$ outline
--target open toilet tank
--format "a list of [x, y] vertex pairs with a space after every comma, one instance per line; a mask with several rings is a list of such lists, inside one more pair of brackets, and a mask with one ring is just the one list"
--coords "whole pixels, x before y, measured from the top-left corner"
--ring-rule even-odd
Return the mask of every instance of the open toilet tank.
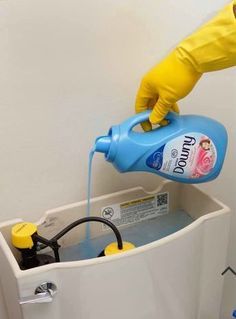
[[[22, 220], [13, 220], [0, 224], [0, 277], [8, 314], [8, 319], [39, 319], [43, 318], [58, 319], [159, 319], [219, 319], [221, 297], [223, 285], [223, 278], [221, 274], [226, 266], [226, 261], [230, 216], [228, 207], [217, 200], [205, 194], [196, 187], [172, 182], [164, 182], [153, 192], [146, 193], [143, 188], [139, 187], [99, 197], [93, 199], [91, 205], [92, 215], [100, 216], [103, 208], [152, 196], [160, 193], [168, 194], [168, 203], [165, 214], [154, 217], [158, 223], [164, 215], [172, 216], [178, 211], [183, 210], [191, 217], [191, 221], [188, 225], [171, 232], [159, 239], [126, 252], [119, 254], [105, 257], [55, 263], [27, 270], [20, 270], [18, 263], [21, 254], [11, 245], [11, 227]], [[66, 226], [77, 219], [85, 216], [86, 205], [85, 201], [47, 211], [38, 223], [38, 233], [48, 239]], [[19, 301], [23, 298], [34, 295], [35, 288], [45, 282], [53, 282], [57, 288], [57, 292], [50, 303], [36, 303], [20, 305]], [[76, 228], [59, 240], [62, 248], [77, 244], [85, 238], [85, 226]], [[99, 223], [91, 223], [91, 237], [97, 237], [107, 233]], [[122, 227], [128, 230], [130, 224]]]

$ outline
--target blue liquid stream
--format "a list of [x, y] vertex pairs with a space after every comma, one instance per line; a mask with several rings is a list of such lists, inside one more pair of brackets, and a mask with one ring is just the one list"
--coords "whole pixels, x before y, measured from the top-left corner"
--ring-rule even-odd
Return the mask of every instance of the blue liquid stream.
[[[95, 147], [90, 151], [89, 155], [88, 168], [88, 172], [87, 191], [87, 202], [86, 213], [86, 217], [89, 217], [91, 213], [91, 190], [92, 172], [92, 163], [95, 151]], [[91, 229], [90, 222], [89, 222], [87, 223], [86, 224], [86, 231], [84, 243], [86, 247], [86, 249], [91, 251], [92, 254], [93, 252], [93, 248], [91, 244]]]

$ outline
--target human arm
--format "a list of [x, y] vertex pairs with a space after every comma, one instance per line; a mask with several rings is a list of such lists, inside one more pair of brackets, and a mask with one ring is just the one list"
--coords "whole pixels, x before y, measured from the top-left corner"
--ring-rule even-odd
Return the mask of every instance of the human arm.
[[165, 58], [148, 72], [143, 78], [136, 98], [135, 109], [137, 113], [141, 112], [149, 108], [153, 109], [150, 116], [149, 121], [142, 124], [144, 130], [151, 130], [151, 124], [159, 124], [170, 110], [178, 111], [177, 101], [183, 98], [190, 93], [193, 88], [201, 77], [203, 73], [231, 67], [236, 65], [236, 0], [226, 6], [212, 19], [201, 27], [191, 35], [185, 39]]

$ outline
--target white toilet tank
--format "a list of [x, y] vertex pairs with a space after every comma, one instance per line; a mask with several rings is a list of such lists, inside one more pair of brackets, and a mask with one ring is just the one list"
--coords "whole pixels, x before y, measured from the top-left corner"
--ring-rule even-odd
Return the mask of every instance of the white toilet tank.
[[[139, 187], [99, 197], [93, 199], [91, 205], [92, 215], [110, 218], [125, 232], [133, 227], [133, 235], [142, 237], [145, 243], [137, 248], [117, 255], [79, 260], [76, 256], [72, 256], [73, 261], [64, 261], [22, 271], [18, 264], [21, 254], [11, 245], [11, 226], [22, 220], [13, 220], [0, 224], [0, 278], [7, 309], [7, 319], [122, 319], [219, 319], [221, 297], [223, 284], [222, 272], [225, 268], [230, 218], [229, 209], [219, 201], [205, 194], [196, 187], [172, 182], [164, 182], [152, 194]], [[39, 234], [49, 239], [66, 226], [77, 219], [85, 216], [86, 200], [46, 212], [38, 223]], [[62, 255], [66, 256], [66, 251], [77, 252], [80, 257], [79, 244], [85, 237], [85, 225], [74, 229], [60, 240]], [[46, 282], [54, 283], [57, 291], [48, 302], [19, 304], [24, 300], [35, 299], [35, 288]], [[91, 225], [92, 238], [98, 238], [110, 232], [97, 222]], [[143, 232], [148, 222], [156, 226], [157, 240], [149, 240], [153, 235]], [[113, 216], [106, 216], [106, 211], [112, 211]], [[187, 216], [185, 221], [181, 212]], [[177, 226], [173, 228], [173, 221]], [[135, 234], [135, 226], [138, 230]]]

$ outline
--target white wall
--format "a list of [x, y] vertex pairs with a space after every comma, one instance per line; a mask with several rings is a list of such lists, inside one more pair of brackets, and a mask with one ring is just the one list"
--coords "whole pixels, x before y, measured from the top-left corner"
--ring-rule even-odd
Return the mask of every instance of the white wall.
[[[111, 124], [117, 123], [133, 113], [134, 99], [139, 82], [143, 74], [183, 38], [209, 17], [227, 1], [223, 0], [164, 0], [101, 0], [20, 0], [0, 0], [0, 119], [0, 221], [20, 216], [29, 221], [35, 221], [47, 209], [86, 198], [87, 159], [89, 150], [96, 136], [105, 133]], [[205, 76], [193, 92], [180, 105], [183, 113], [195, 113], [208, 115], [221, 121], [228, 127], [230, 142], [229, 151], [223, 172], [217, 180], [203, 187], [230, 205], [234, 212], [236, 206], [233, 191], [235, 184], [233, 161], [235, 157], [235, 89], [236, 84], [234, 70], [230, 69]], [[139, 184], [142, 176], [142, 183], [150, 188], [157, 177], [143, 174], [120, 175], [102, 159], [101, 155], [95, 157], [93, 180], [93, 194], [97, 195]], [[236, 307], [236, 282], [231, 277], [227, 283], [223, 308], [225, 319], [229, 317], [232, 307]], [[234, 250], [236, 219], [232, 219], [232, 242], [229, 263], [236, 268], [236, 258]]]

